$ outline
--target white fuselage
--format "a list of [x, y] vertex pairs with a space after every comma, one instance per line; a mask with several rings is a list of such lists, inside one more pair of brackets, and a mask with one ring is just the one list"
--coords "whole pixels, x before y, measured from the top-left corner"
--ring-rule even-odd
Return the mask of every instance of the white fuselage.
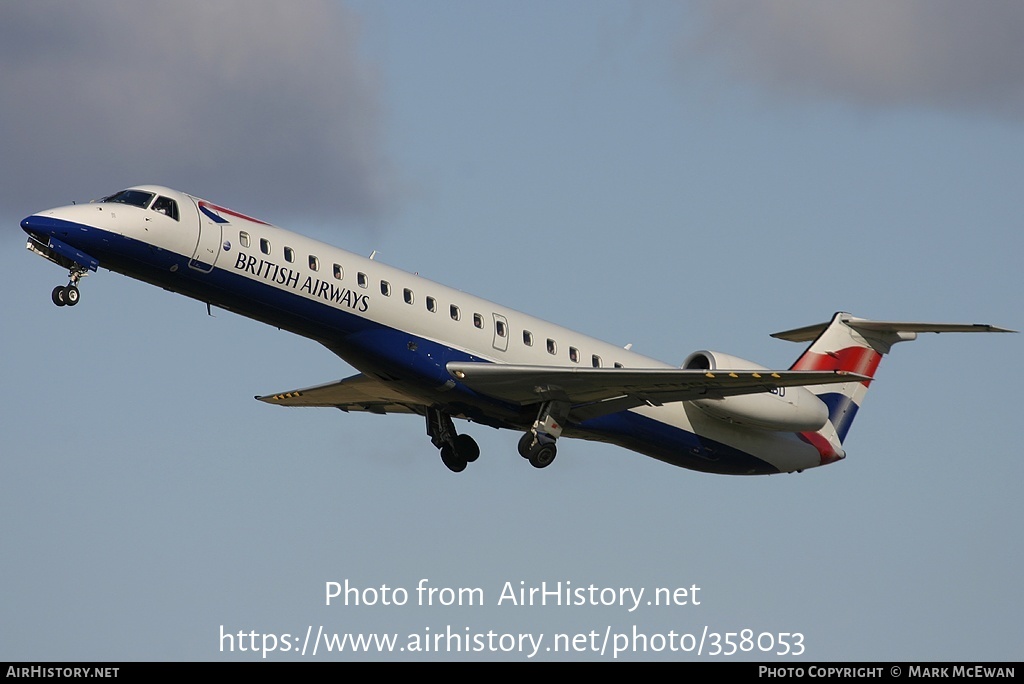
[[[26, 231], [44, 232], [97, 258], [103, 266], [320, 341], [363, 372], [401, 382], [405, 391], [428, 402], [449, 400], [453, 382], [444, 365], [453, 360], [584, 368], [669, 368], [673, 366], [419, 276], [239, 214], [191, 196], [161, 186], [139, 186], [135, 189], [175, 201], [177, 218], [143, 207], [107, 202], [62, 207], [37, 214], [23, 222]], [[713, 472], [787, 472], [821, 465], [820, 455], [814, 447], [790, 433], [754, 429], [716, 419], [685, 401], [657, 406], [642, 406], [616, 416], [566, 427], [567, 435], [612, 442], [677, 465]], [[516, 407], [505, 406], [477, 413], [469, 409], [452, 414], [504, 427], [524, 427], [526, 418]], [[752, 468], [740, 462], [721, 467], [737, 453], [749, 458]], [[487, 402], [468, 391], [463, 401], [468, 406]]]

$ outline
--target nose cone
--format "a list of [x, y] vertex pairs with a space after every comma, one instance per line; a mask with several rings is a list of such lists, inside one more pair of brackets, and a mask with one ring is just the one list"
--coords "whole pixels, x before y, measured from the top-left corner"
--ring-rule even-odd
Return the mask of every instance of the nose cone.
[[23, 219], [20, 225], [25, 232], [39, 236], [50, 236], [65, 239], [72, 235], [77, 235], [88, 230], [93, 223], [90, 216], [79, 211], [74, 211], [75, 207], [62, 207], [34, 214]]
[[30, 235], [27, 246], [30, 250], [64, 267], [76, 266], [95, 271], [99, 265], [99, 260], [91, 255], [95, 248], [102, 245], [102, 241], [97, 241], [93, 236], [96, 231], [92, 231], [88, 225], [59, 217], [61, 210], [55, 209], [26, 217], [20, 224], [23, 230]]
[[50, 216], [46, 216], [39, 214], [34, 214], [23, 219], [20, 225], [24, 231], [31, 234], [44, 235], [52, 235], [57, 229], [61, 228], [61, 224], [68, 223]]

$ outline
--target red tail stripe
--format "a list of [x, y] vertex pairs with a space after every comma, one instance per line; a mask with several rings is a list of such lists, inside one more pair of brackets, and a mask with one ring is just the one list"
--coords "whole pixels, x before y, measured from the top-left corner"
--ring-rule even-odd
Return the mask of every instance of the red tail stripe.
[[882, 355], [870, 348], [858, 347], [851, 347], [826, 354], [808, 351], [793, 365], [792, 370], [842, 370], [868, 376], [873, 378], [881, 359]]

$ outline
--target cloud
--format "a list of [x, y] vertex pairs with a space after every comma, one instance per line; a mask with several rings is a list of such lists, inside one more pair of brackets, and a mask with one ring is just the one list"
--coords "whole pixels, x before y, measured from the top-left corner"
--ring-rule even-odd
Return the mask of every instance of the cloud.
[[1013, 118], [1024, 116], [1024, 4], [1009, 2], [968, 3], [957, 0], [868, 0], [825, 2], [814, 0], [780, 0], [766, 3], [746, 0], [714, 0], [697, 5], [702, 21], [701, 35], [686, 42], [682, 57], [687, 61], [709, 54], [723, 62], [732, 76], [757, 84], [771, 93], [837, 99], [865, 107], [925, 107]]
[[384, 152], [378, 77], [359, 54], [359, 17], [341, 5], [320, 0], [287, 3], [264, 0], [210, 0], [67, 2], [60, 0], [17, 0], [0, 5], [0, 181], [3, 187], [0, 211], [24, 214], [73, 199], [87, 199], [136, 183], [160, 183], [236, 206], [249, 213], [288, 212], [315, 220], [330, 218], [373, 221], [385, 213], [395, 184]]

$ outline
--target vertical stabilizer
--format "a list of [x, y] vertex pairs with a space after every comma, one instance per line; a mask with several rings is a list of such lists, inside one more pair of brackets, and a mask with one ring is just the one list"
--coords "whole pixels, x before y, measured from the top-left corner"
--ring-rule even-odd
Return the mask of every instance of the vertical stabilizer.
[[[842, 370], [874, 378], [880, 360], [895, 343], [914, 340], [920, 332], [1014, 332], [993, 326], [974, 324], [947, 324], [908, 322], [884, 322], [857, 318], [847, 313], [840, 312], [835, 314], [830, 322], [773, 334], [772, 337], [798, 342], [813, 340], [809, 346], [792, 366], [792, 370]], [[814, 433], [801, 433], [802, 437], [816, 446], [822, 455], [823, 463], [843, 458], [842, 444], [870, 386], [870, 380], [838, 384], [811, 386], [807, 388], [821, 399], [829, 409], [829, 420], [822, 429]]]

